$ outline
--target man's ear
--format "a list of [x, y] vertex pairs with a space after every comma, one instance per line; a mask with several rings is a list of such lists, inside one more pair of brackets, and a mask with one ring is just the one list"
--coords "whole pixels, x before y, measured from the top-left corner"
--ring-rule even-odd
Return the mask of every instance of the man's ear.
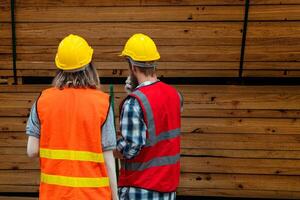
[[132, 69], [132, 72], [137, 73], [137, 67], [133, 65], [131, 65]]

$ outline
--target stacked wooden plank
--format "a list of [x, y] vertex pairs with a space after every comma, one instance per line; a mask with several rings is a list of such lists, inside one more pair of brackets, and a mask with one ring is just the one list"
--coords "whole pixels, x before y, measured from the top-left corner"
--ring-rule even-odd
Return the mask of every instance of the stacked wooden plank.
[[283, 1], [273, 0], [254, 0], [250, 6], [249, 13], [249, 18], [246, 47], [244, 76], [249, 77], [300, 77], [300, 67], [299, 65], [300, 55], [300, 1], [294, 0], [293, 1], [287, 0]]
[[[245, 5], [245, 0], [87, 0], [28, 0], [16, 2], [17, 70], [17, 75], [19, 80], [25, 77], [52, 77], [55, 73], [54, 59], [57, 46], [61, 39], [70, 33], [82, 35], [95, 49], [94, 61], [101, 77], [126, 77], [128, 65], [118, 55], [127, 39], [136, 32], [146, 33], [156, 40], [161, 56], [158, 69], [159, 76], [180, 78], [194, 77], [194, 79], [204, 77], [238, 77]], [[182, 173], [178, 194], [188, 196], [207, 196], [300, 199], [300, 88], [296, 86], [240, 86], [218, 85], [177, 85], [176, 88], [183, 93], [185, 101], [182, 117]], [[300, 77], [300, 69], [298, 65], [300, 50], [299, 36], [300, 0], [251, 0], [250, 5], [243, 77]], [[37, 193], [39, 181], [39, 165], [38, 160], [27, 158], [25, 127], [30, 108], [39, 94], [48, 85], [0, 85], [0, 199], [15, 200], [37, 200], [33, 197], [6, 197], [5, 193], [10, 192], [17, 195]], [[13, 78], [10, 4], [10, 0], [0, 0], [0, 84]], [[117, 107], [124, 96], [123, 86], [117, 84], [115, 98]], [[108, 87], [104, 85], [104, 90], [108, 92]]]
[[[122, 1], [72, 1], [38, 1], [32, 0], [24, 2], [17, 1], [16, 8], [17, 61], [18, 77], [33, 76], [52, 76], [56, 73], [53, 61], [58, 43], [62, 38], [70, 33], [82, 35], [90, 42], [95, 49], [95, 63], [102, 77], [120, 77], [125, 76], [127, 67], [118, 56], [127, 38], [134, 33], [141, 32], [148, 34], [153, 37], [158, 44], [162, 57], [159, 67], [161, 76], [170, 77], [237, 77], [239, 65], [244, 15], [244, 1], [237, 0], [207, 1], [138, 1], [134, 0]], [[247, 77], [299, 77], [299, 68], [298, 64], [299, 54], [299, 11], [300, 2], [296, 0], [292, 1], [268, 0], [264, 1], [250, 1], [249, 19], [247, 35], [244, 74]], [[12, 77], [10, 6], [9, 0], [2, 0], [0, 16], [2, 26], [0, 36], [0, 64], [1, 76]]]
[[[3, 83], [7, 83], [7, 77], [11, 77], [13, 76], [12, 65], [12, 57], [11, 46], [12, 42], [11, 35], [11, 18], [9, 13], [10, 11], [10, 5], [9, 1], [3, 1], [1, 0], [0, 3], [0, 84]], [[4, 51], [2, 50], [7, 49]]]
[[[52, 76], [56, 73], [53, 61], [58, 43], [62, 38], [70, 33], [82, 35], [90, 42], [95, 49], [95, 63], [102, 77], [119, 77], [125, 76], [127, 67], [118, 56], [127, 38], [134, 33], [141, 32], [148, 34], [155, 39], [163, 56], [159, 67], [161, 76], [170, 77], [237, 77], [238, 73], [244, 18], [244, 1], [235, 0], [209, 1], [138, 1], [134, 0], [122, 1], [75, 1], [41, 1], [32, 0], [24, 2], [16, 0], [17, 67], [19, 77], [34, 76]], [[245, 63], [243, 75], [247, 77], [300, 77], [298, 62], [299, 52], [299, 13], [300, 5], [299, 1], [289, 1], [269, 0], [267, 1], [250, 1], [249, 18], [246, 46]], [[1, 4], [0, 21], [2, 26], [0, 36], [0, 64], [1, 76], [12, 77], [11, 35], [10, 12], [10, 1], [2, 0]]]
[[[182, 173], [178, 195], [243, 197], [296, 198], [300, 198], [300, 109], [300, 87], [283, 86], [279, 87], [267, 86], [175, 86], [178, 90], [182, 92], [185, 98], [184, 111], [182, 115]], [[41, 90], [47, 86], [29, 85], [21, 86], [0, 86], [0, 152], [2, 161], [0, 165], [0, 192], [37, 192], [39, 180], [38, 160], [31, 160], [25, 156], [26, 137], [24, 131], [29, 110]], [[116, 106], [125, 95], [122, 86], [115, 86]], [[108, 87], [104, 86], [106, 92]]]
[[[36, 76], [54, 76], [55, 70], [54, 59], [58, 44], [61, 39], [71, 33], [83, 36], [92, 45], [95, 50], [94, 60], [99, 71], [101, 77], [126, 77], [127, 65], [119, 55], [126, 41], [132, 34], [141, 32], [150, 35], [158, 45], [159, 50], [162, 56], [158, 67], [160, 76], [169, 77], [236, 77], [238, 73], [243, 20], [243, 2], [238, 0], [204, 1], [187, 0], [183, 1], [139, 1], [135, 0], [119, 1], [97, 1], [93, 0], [87, 1], [72, 0], [60, 1], [42, 1], [31, 0], [27, 1], [16, 1], [17, 68], [17, 77]], [[0, 19], [3, 23], [0, 35], [0, 51], [1, 55], [0, 62], [0, 68], [2, 76], [12, 76], [11, 67], [11, 42], [9, 38], [11, 32], [9, 1], [4, 1], [0, 14]]]

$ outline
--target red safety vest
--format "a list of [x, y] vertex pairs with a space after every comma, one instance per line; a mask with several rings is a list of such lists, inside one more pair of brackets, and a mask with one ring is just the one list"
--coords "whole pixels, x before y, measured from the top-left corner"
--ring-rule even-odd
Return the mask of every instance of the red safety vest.
[[104, 161], [101, 144], [101, 127], [106, 119], [109, 107], [109, 96], [101, 91], [93, 89], [80, 89], [68, 88], [61, 90], [53, 87], [42, 92], [37, 102], [37, 109], [39, 118], [41, 125], [40, 150], [41, 183], [40, 186], [40, 200], [82, 200], [111, 199], [111, 190], [109, 186], [109, 180]]
[[118, 183], [120, 187], [129, 186], [142, 188], [162, 192], [171, 192], [175, 191], [179, 183], [180, 169], [180, 161], [179, 163], [180, 154], [180, 99], [177, 91], [173, 87], [161, 82], [157, 82], [150, 85], [141, 87], [128, 95], [137, 99], [142, 109], [145, 122], [147, 126], [147, 135], [146, 146], [143, 147], [138, 155], [132, 159], [127, 159], [123, 160]]

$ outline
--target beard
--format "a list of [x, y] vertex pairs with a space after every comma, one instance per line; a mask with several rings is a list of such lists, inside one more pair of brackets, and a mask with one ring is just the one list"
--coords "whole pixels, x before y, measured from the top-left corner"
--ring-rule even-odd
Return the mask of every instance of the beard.
[[130, 77], [131, 85], [132, 85], [132, 89], [135, 89], [139, 84], [136, 76], [132, 73], [131, 73], [129, 77]]

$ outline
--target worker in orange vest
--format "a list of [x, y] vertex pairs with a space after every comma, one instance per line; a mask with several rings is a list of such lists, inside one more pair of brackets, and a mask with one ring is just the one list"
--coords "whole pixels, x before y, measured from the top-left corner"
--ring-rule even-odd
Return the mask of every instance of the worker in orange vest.
[[182, 102], [182, 96], [172, 87], [157, 79], [155, 69], [157, 64], [156, 62], [160, 57], [154, 42], [149, 36], [142, 34], [134, 34], [127, 42], [121, 55], [128, 59], [130, 75], [127, 80], [125, 87], [129, 94], [120, 105], [120, 135], [117, 142], [117, 150], [114, 154], [121, 159], [121, 167], [118, 185], [119, 187], [119, 198], [122, 200], [174, 200], [176, 197], [176, 189], [179, 183], [180, 169], [180, 117]]
[[43, 91], [33, 106], [27, 124], [26, 131], [29, 136], [27, 150], [29, 157], [39, 156], [41, 172], [39, 200], [81, 200], [118, 199], [115, 169], [115, 163], [112, 151], [116, 145], [113, 110], [110, 105], [109, 96], [99, 89], [100, 84], [97, 72], [92, 63], [93, 50], [82, 37], [75, 35], [69, 35], [60, 42], [55, 60], [56, 65], [59, 69], [56, 76], [53, 81], [52, 87]]

